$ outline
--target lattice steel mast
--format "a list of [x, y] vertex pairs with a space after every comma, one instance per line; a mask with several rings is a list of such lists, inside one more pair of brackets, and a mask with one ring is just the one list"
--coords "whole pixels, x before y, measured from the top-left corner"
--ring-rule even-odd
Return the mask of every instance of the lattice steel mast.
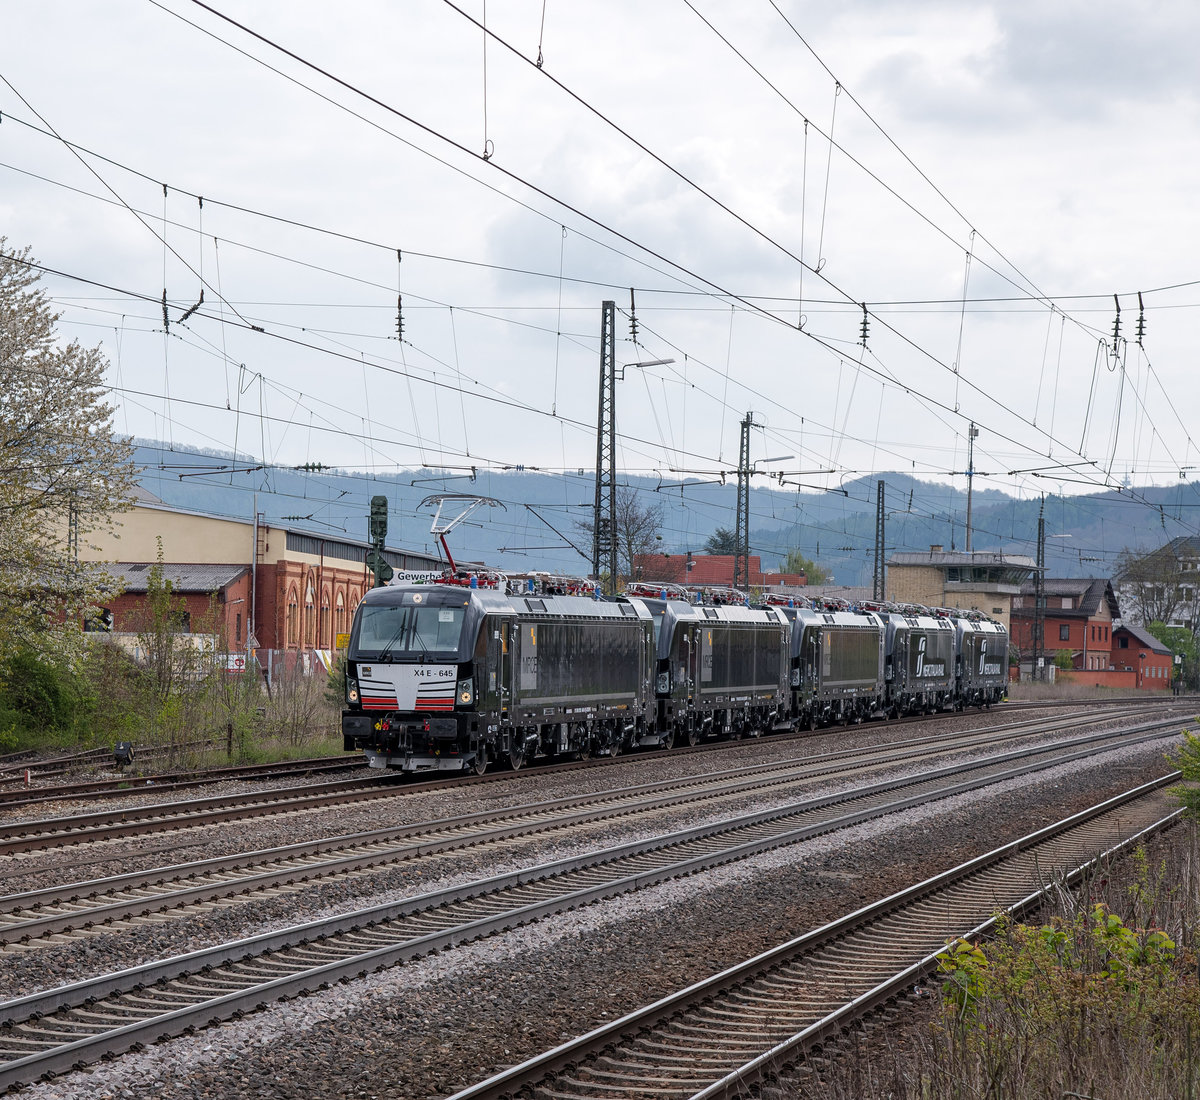
[[748, 587], [749, 567], [749, 482], [752, 471], [750, 460], [750, 429], [753, 425], [753, 412], [748, 412], [741, 423], [739, 459], [737, 474], [737, 497], [735, 531], [735, 549], [733, 583], [734, 587]]
[[598, 582], [607, 568], [608, 578], [606, 589], [609, 594], [615, 594], [617, 581], [617, 546], [615, 466], [615, 301], [603, 301], [602, 317], [599, 391], [592, 564], [594, 574]]

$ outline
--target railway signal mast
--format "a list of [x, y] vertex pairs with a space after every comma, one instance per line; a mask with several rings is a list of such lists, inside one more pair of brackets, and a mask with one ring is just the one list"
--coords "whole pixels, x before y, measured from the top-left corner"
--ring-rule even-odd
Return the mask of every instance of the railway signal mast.
[[367, 554], [367, 564], [372, 571], [374, 579], [373, 587], [377, 588], [385, 586], [393, 575], [393, 567], [385, 560], [384, 551], [388, 525], [388, 498], [384, 495], [376, 495], [371, 498], [369, 518], [369, 534], [371, 547]]

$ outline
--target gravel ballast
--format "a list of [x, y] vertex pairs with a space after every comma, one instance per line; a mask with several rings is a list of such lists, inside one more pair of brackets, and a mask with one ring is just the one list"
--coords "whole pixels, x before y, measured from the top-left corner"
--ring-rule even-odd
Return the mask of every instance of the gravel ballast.
[[[1166, 771], [1161, 747], [1122, 750], [937, 803], [547, 920], [446, 954], [417, 961], [202, 1032], [27, 1090], [22, 1096], [60, 1100], [70, 1097], [162, 1097], [166, 1100], [223, 1095], [272, 1098], [326, 1096], [439, 1097], [602, 1022], [907, 885]], [[411, 889], [414, 884], [389, 881], [393, 868], [374, 880], [375, 897]], [[496, 871], [480, 851], [448, 861], [469, 878], [468, 857]], [[461, 800], [439, 791], [444, 813], [461, 812]], [[65, 952], [56, 962], [66, 970], [87, 963]], [[219, 925], [237, 906], [197, 919]], [[793, 742], [775, 747], [780, 757], [800, 755]], [[337, 909], [340, 901], [317, 892], [320, 906]], [[103, 956], [105, 936], [84, 942]], [[161, 954], [166, 945], [142, 944], [148, 954]], [[770, 741], [752, 745], [768, 759]], [[130, 935], [159, 934], [150, 925]]]

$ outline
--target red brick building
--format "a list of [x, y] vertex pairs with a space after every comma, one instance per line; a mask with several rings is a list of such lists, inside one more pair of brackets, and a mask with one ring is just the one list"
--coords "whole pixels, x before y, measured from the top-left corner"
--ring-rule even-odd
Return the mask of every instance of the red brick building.
[[[176, 626], [185, 633], [202, 632], [216, 634], [229, 651], [245, 650], [250, 624], [249, 614], [251, 597], [250, 570], [243, 566], [172, 564], [162, 565], [162, 581], [170, 583], [172, 602], [178, 609]], [[121, 563], [108, 565], [105, 570], [117, 582], [120, 592], [107, 601], [104, 628], [120, 633], [137, 633], [148, 627], [146, 601], [153, 563]]]
[[[663, 582], [694, 586], [731, 587], [734, 582], [735, 555], [683, 554], [648, 554], [634, 556], [635, 579], [652, 582]], [[748, 586], [776, 589], [799, 587], [807, 584], [806, 575], [762, 571], [760, 555], [748, 555]]]
[[1167, 647], [1141, 627], [1122, 624], [1114, 629], [1111, 656], [1111, 666], [1116, 672], [1133, 673], [1135, 686], [1142, 690], [1165, 690], [1171, 687], [1174, 672], [1173, 655]]
[[[1043, 649], [1046, 661], [1052, 663], [1060, 651], [1069, 654], [1071, 668], [1084, 671], [1108, 672], [1111, 663], [1114, 621], [1119, 618], [1119, 609], [1111, 582], [1103, 578], [1046, 578], [1042, 585], [1045, 599]], [[1011, 644], [1019, 650], [1022, 659], [1027, 659], [1034, 647], [1035, 587], [1031, 580], [1022, 585], [1019, 596], [1014, 598], [1011, 616]]]
[[[297, 531], [256, 520], [213, 516], [170, 508], [156, 501], [139, 499], [131, 511], [122, 515], [117, 531], [80, 555], [102, 563], [124, 589], [107, 606], [113, 631], [136, 631], [150, 570], [161, 556], [164, 578], [171, 581], [173, 595], [184, 601], [185, 630], [208, 630], [207, 615], [213, 606], [229, 650], [316, 651], [329, 655], [339, 650], [338, 637], [348, 632], [355, 608], [374, 581], [365, 563], [368, 542]], [[398, 573], [440, 573], [442, 565], [436, 557], [392, 549], [383, 554]]]

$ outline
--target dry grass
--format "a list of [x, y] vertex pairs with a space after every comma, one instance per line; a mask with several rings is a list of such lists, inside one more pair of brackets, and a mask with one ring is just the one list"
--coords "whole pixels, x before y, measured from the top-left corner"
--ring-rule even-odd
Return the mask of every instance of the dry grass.
[[1015, 701], [1030, 702], [1095, 699], [1100, 700], [1129, 699], [1142, 701], [1151, 693], [1154, 697], [1167, 696], [1168, 692], [1154, 693], [1068, 682], [1064, 681], [1059, 683], [1048, 683], [1024, 681], [1008, 684], [1008, 699]]

